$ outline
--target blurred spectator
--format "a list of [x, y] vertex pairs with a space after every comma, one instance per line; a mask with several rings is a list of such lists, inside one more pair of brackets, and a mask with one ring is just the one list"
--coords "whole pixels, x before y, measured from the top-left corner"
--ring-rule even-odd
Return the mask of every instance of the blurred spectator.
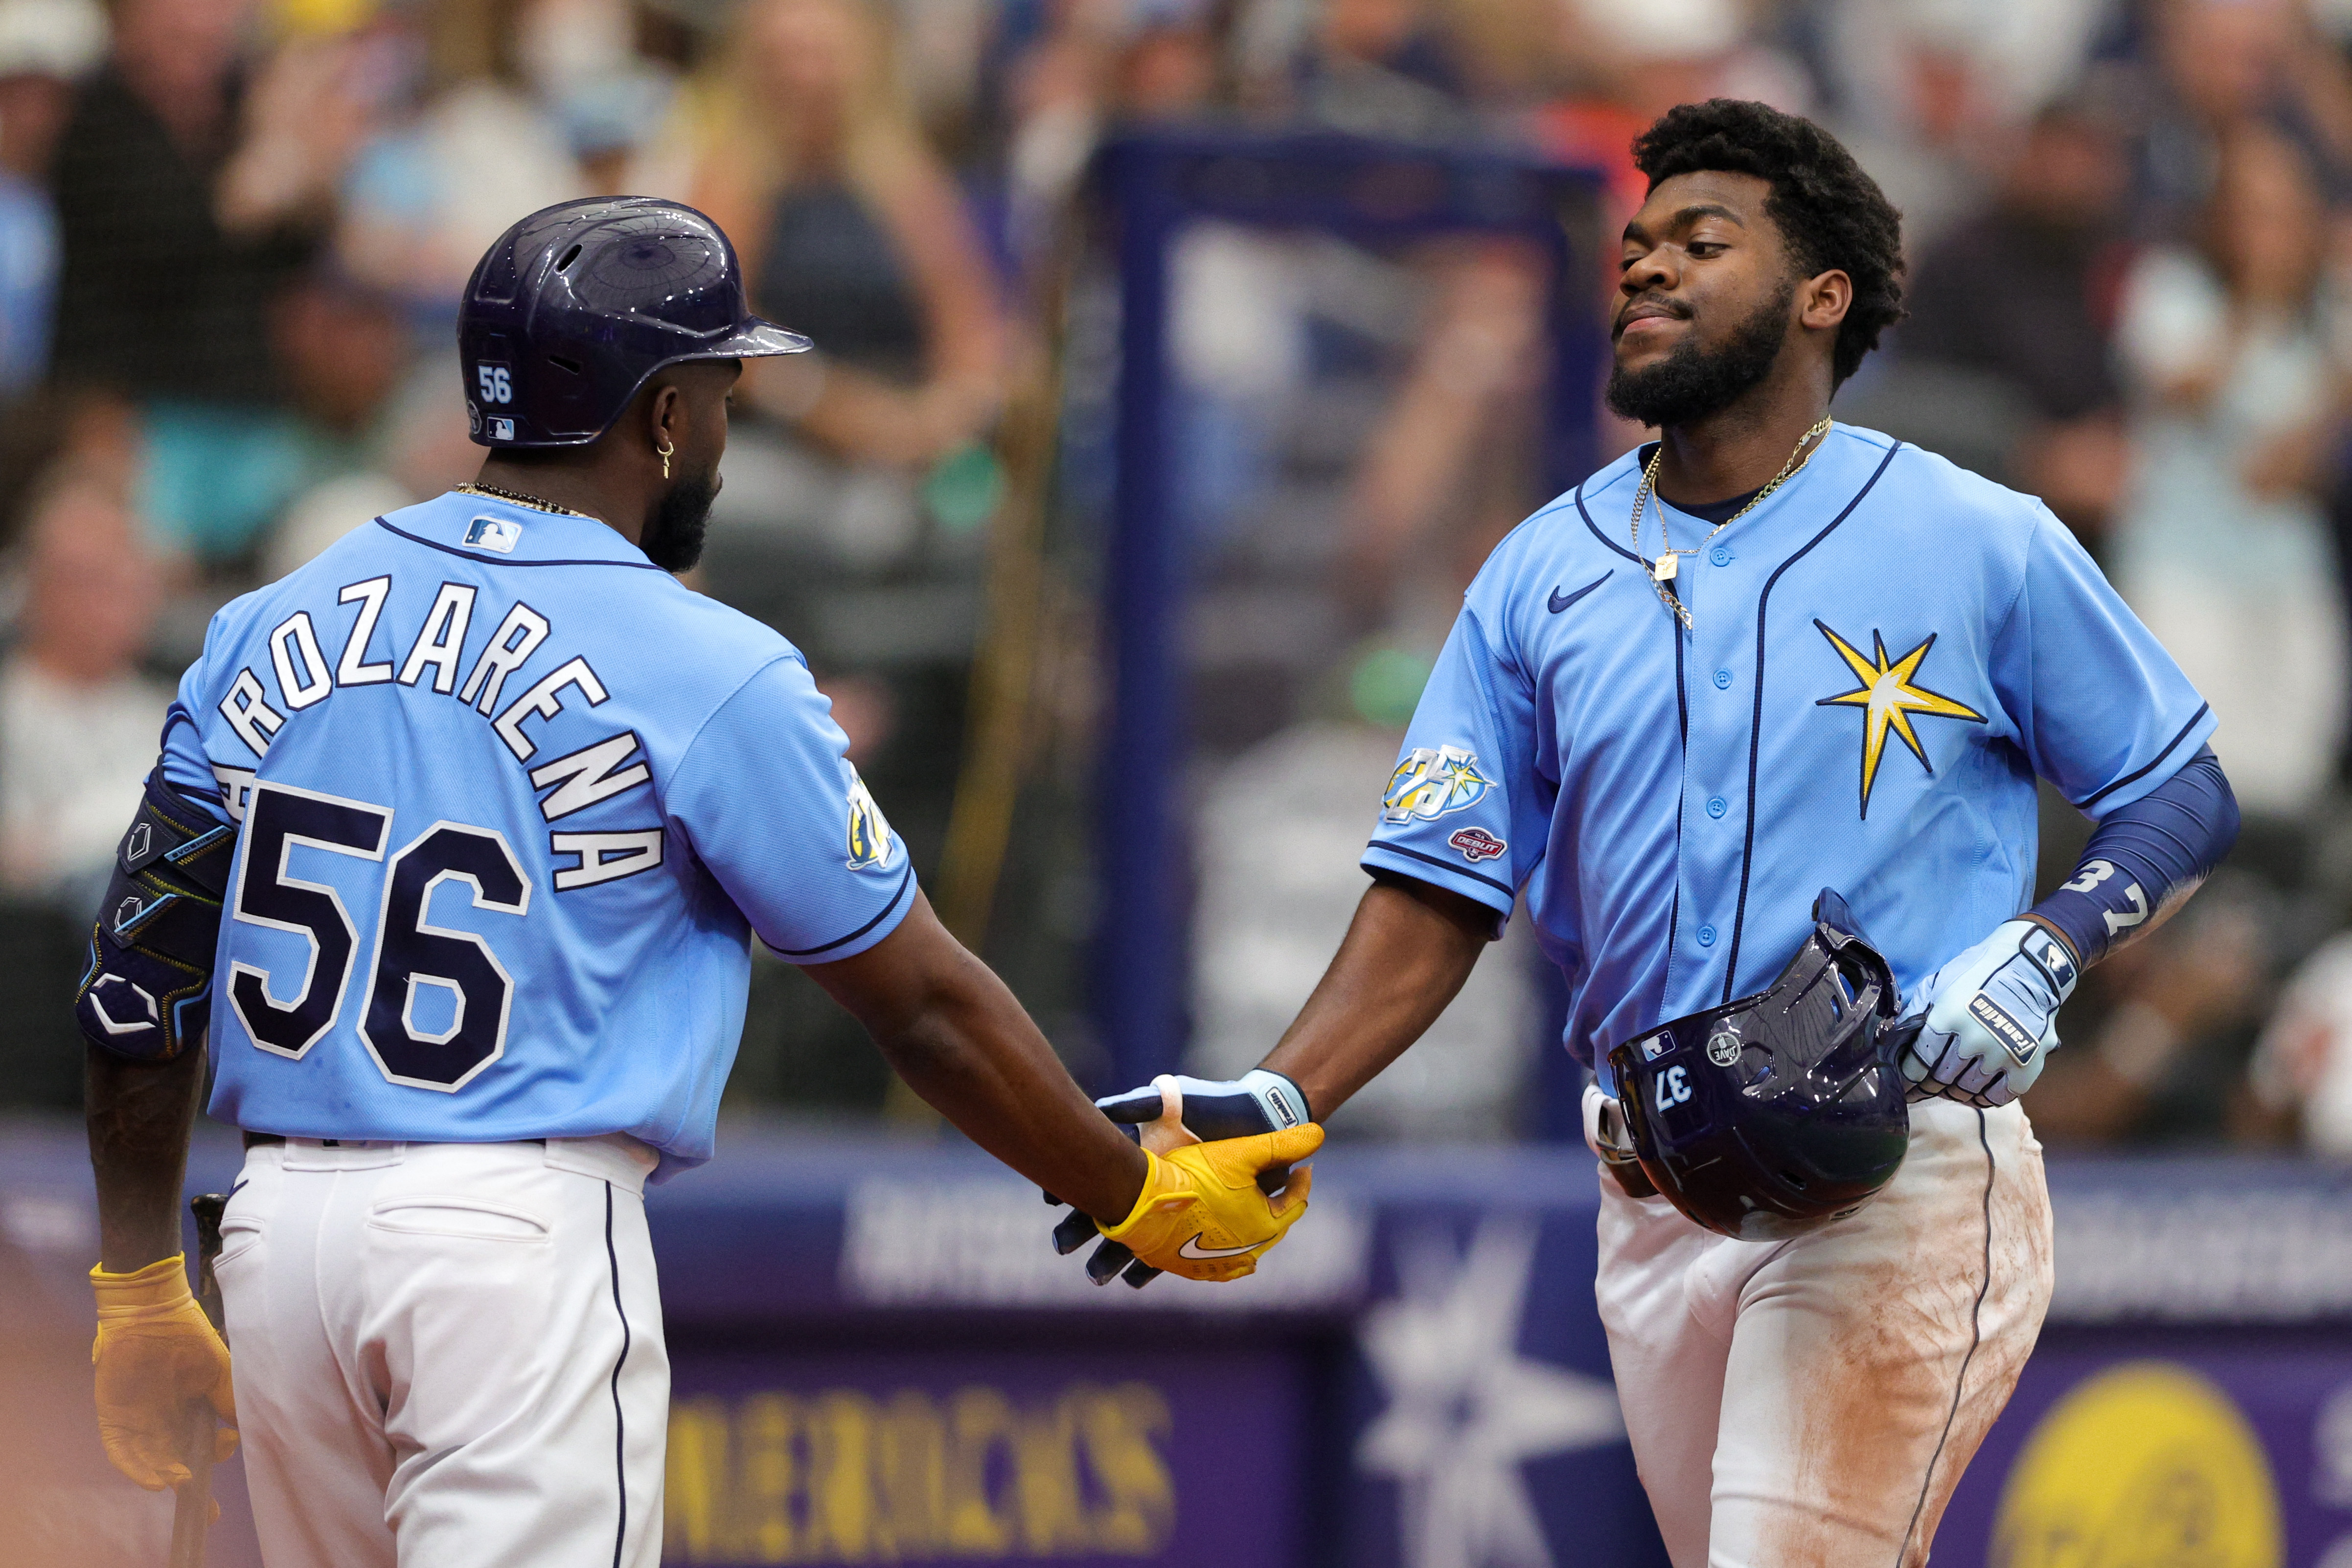
[[113, 42], [109, 62], [80, 88], [58, 145], [53, 172], [63, 242], [55, 364], [59, 380], [111, 386], [143, 398], [196, 400], [231, 408], [266, 404], [278, 391], [267, 349], [263, 308], [276, 282], [302, 252], [317, 181], [345, 128], [341, 115], [322, 110], [336, 96], [302, 57], [297, 68], [267, 77], [248, 96], [237, 48], [251, 7], [247, 0], [121, 0], [113, 9]]
[[1297, 116], [1310, 122], [1355, 134], [1422, 141], [1458, 138], [1473, 131], [1461, 70], [1444, 32], [1437, 26], [1425, 0], [1322, 0], [1306, 46], [1293, 54], [1287, 94]]
[[[2104, 122], [2072, 108], [2045, 109], [2018, 143], [1993, 204], [1960, 224], [1924, 254], [1906, 295], [1909, 314], [1899, 339], [1904, 358], [1984, 377], [2022, 434], [1998, 475], [2039, 496], [2076, 531], [2095, 536], [2105, 528], [2126, 476], [2128, 454], [2110, 350], [2118, 296], [2130, 255], [2123, 242], [2127, 172], [2117, 139]], [[1923, 401], [1906, 433], [1936, 451], [1948, 451], [1936, 415], [1958, 401], [1944, 397]]]
[[2250, 1074], [2253, 1101], [2272, 1129], [2299, 1139], [2305, 1148], [2338, 1160], [2352, 1159], [2352, 933], [2338, 934], [2310, 956], [2287, 985], [2256, 1049]]
[[760, 362], [748, 386], [759, 406], [791, 418], [819, 444], [849, 461], [924, 466], [960, 450], [989, 428], [1002, 400], [1006, 346], [995, 281], [950, 177], [922, 141], [896, 75], [887, 21], [856, 0], [753, 0], [742, 12], [730, 99], [710, 125], [692, 197], [737, 239], [759, 311], [788, 325], [805, 325], [817, 339], [816, 353]]
[[2320, 288], [2326, 215], [2308, 162], [2290, 141], [2256, 126], [2228, 139], [2197, 246], [2155, 247], [2135, 264], [2124, 289], [2118, 340], [2134, 397], [2135, 478], [2121, 508], [2113, 563], [2118, 587], [2210, 702], [2221, 725], [2213, 743], [2248, 812], [2296, 813], [2310, 807], [2331, 774], [2347, 695], [2344, 612], [2317, 497], [2333, 459], [2343, 412], [2343, 376], [2331, 361], [2331, 319]]
[[[424, 0], [410, 11], [392, 13], [367, 42], [372, 57], [384, 61], [370, 78], [397, 78], [394, 61], [422, 56], [424, 93], [413, 110], [391, 122], [359, 152], [343, 188], [344, 215], [336, 239], [339, 262], [352, 276], [409, 302], [438, 330], [454, 318], [457, 298], [484, 250], [520, 216], [590, 191], [561, 119], [531, 93], [524, 72], [523, 0]], [[541, 34], [538, 57], [552, 82], [563, 85], [570, 67]], [[409, 96], [385, 88], [387, 108]], [[624, 74], [635, 68], [625, 59], [606, 62]], [[592, 66], [583, 80], [599, 80]]]
[[142, 781], [152, 764], [170, 691], [139, 674], [165, 586], [161, 568], [121, 499], [85, 479], [66, 478], [36, 500], [25, 547], [20, 636], [0, 665], [0, 887], [16, 895], [48, 899], [82, 919], [101, 893], [116, 841], [135, 808]]
[[[218, 410], [170, 402], [148, 410], [141, 506], [148, 523], [160, 536], [213, 559], [237, 555], [263, 523], [276, 520], [306, 491], [330, 478], [383, 467], [386, 440], [383, 414], [411, 361], [412, 339], [402, 302], [328, 266], [296, 277], [268, 302], [266, 319], [273, 361], [283, 383], [286, 407], [227, 425]], [[396, 507], [415, 498], [385, 492], [378, 500]]]
[[93, 0], [0, 0], [0, 398], [16, 395], [42, 378], [47, 369], [59, 253], [57, 212], [45, 184], [58, 138], [72, 105], [73, 83], [95, 65], [106, 48], [106, 19]]
[[524, 77], [561, 128], [592, 192], [629, 193], [632, 157], [666, 120], [677, 83], [668, 63], [649, 57], [637, 46], [648, 18], [628, 0], [530, 0], [520, 20], [517, 47]]
[[112, 389], [139, 400], [148, 446], [146, 521], [170, 542], [215, 559], [240, 553], [300, 481], [268, 340], [268, 303], [323, 236], [343, 158], [365, 125], [364, 101], [350, 91], [352, 59], [333, 40], [294, 39], [250, 79], [237, 52], [251, 7], [242, 0], [124, 0], [113, 10], [113, 49], [108, 64], [81, 88], [53, 168], [63, 243], [54, 369], [61, 382]]
[[[1241, 754], [1210, 784], [1196, 818], [1200, 888], [1193, 925], [1193, 1009], [1197, 1024], [1183, 1070], [1207, 1078], [1230, 1078], [1255, 1064], [1288, 1026], [1344, 935], [1367, 883], [1357, 861], [1381, 781], [1394, 766], [1399, 732], [1365, 724], [1309, 721], [1294, 726]], [[1518, 1132], [1538, 1033], [1527, 925], [1515, 921], [1420, 1043], [1338, 1113], [1336, 1129], [1423, 1140], [1508, 1138]]]
[[2306, 6], [2294, 0], [2162, 0], [2152, 7], [2155, 68], [2142, 157], [2139, 217], [2144, 233], [2170, 239], [2184, 236], [2199, 221], [2221, 167], [2224, 141], [2246, 125], [2263, 122], [2295, 142], [2334, 184], [2352, 162], [2352, 68], [2316, 32]]
[[2113, 956], [2092, 972], [2083, 1001], [2105, 1004], [2094, 1024], [2079, 1034], [2061, 1030], [2064, 1042], [2027, 1099], [2036, 1132], [2053, 1144], [2180, 1138], [2217, 1141], [2231, 1127], [2250, 1043], [2271, 998], [2278, 922], [2273, 894], [2253, 876], [2225, 867], [2164, 928]]
[[452, 362], [427, 361], [413, 371], [372, 416], [347, 467], [330, 470], [291, 501], [263, 546], [257, 565], [260, 579], [271, 581], [310, 560], [346, 533], [384, 513], [433, 497], [473, 477], [483, 454], [468, 438], [467, 411]]

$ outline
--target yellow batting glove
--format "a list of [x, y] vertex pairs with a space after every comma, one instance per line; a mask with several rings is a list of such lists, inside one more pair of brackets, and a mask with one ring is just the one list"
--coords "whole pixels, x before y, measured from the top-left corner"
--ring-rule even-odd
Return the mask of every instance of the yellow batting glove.
[[1321, 1127], [1309, 1124], [1266, 1134], [1173, 1148], [1165, 1155], [1146, 1152], [1150, 1164], [1143, 1189], [1129, 1215], [1118, 1226], [1102, 1231], [1107, 1239], [1125, 1245], [1146, 1265], [1198, 1280], [1227, 1281], [1253, 1273], [1258, 1257], [1283, 1237], [1307, 1208], [1312, 1172], [1302, 1168], [1293, 1173], [1280, 1198], [1270, 1201], [1255, 1184], [1261, 1170], [1307, 1159], [1324, 1141]]
[[97, 1300], [98, 1327], [92, 1354], [101, 1440], [111, 1462], [128, 1478], [148, 1490], [162, 1490], [191, 1478], [185, 1460], [192, 1404], [207, 1399], [225, 1426], [216, 1437], [215, 1459], [226, 1459], [236, 1446], [236, 1417], [228, 1350], [190, 1292], [183, 1256], [176, 1255], [128, 1274], [115, 1274], [95, 1267], [90, 1276]]

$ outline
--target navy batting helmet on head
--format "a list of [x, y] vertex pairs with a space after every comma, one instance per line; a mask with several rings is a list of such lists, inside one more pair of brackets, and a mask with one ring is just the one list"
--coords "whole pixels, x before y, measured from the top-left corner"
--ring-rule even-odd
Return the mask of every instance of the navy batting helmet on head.
[[1782, 1239], [1846, 1218], [1866, 1204], [1895, 1175], [1908, 1149], [1906, 1082], [1888, 1058], [1898, 991], [1885, 959], [1860, 935], [1842, 896], [1825, 889], [1814, 905], [1814, 931], [1767, 991], [1672, 1021], [1612, 1049], [1608, 1057], [1641, 1171], [1685, 1217], [1711, 1230], [1743, 1239]]
[[653, 372], [680, 361], [772, 356], [804, 351], [810, 340], [748, 313], [740, 268], [730, 240], [711, 219], [681, 203], [635, 196], [578, 200], [542, 209], [514, 225], [489, 248], [471, 276], [461, 307], [457, 332], [473, 440], [485, 446], [532, 448], [586, 444], [604, 434]]

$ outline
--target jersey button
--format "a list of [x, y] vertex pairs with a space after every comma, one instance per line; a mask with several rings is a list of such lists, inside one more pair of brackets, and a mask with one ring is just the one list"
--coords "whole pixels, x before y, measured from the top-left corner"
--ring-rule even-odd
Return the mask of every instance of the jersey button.
[[1696, 937], [1701, 946], [1712, 946], [1717, 939], [1717, 930], [1710, 925], [1704, 925], [1696, 931]]
[[1712, 564], [1717, 567], [1727, 566], [1732, 559], [1732, 554], [1728, 548], [1717, 545], [1709, 551], [1709, 559]]
[[1732, 673], [1726, 669], [1719, 669], [1713, 674], [1713, 683], [1719, 689], [1727, 689], [1733, 680]]
[[1720, 819], [1725, 815], [1727, 810], [1727, 803], [1723, 797], [1709, 798], [1706, 804], [1706, 810], [1710, 818]]

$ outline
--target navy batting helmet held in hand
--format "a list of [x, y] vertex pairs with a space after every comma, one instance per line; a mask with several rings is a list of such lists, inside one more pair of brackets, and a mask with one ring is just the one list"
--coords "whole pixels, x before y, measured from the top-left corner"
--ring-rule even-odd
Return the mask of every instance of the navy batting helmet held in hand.
[[730, 240], [711, 219], [681, 203], [634, 196], [574, 200], [534, 213], [511, 227], [488, 249], [471, 277], [461, 306], [457, 334], [474, 442], [493, 448], [581, 446], [603, 435], [655, 371], [680, 361], [761, 357], [805, 351], [810, 340], [748, 313], [740, 268]]
[[1612, 1049], [1608, 1057], [1639, 1164], [1658, 1191], [1692, 1221], [1725, 1236], [1757, 1240], [1786, 1239], [1846, 1218], [1865, 1205], [1895, 1176], [1908, 1149], [1906, 1082], [1889, 1058], [1889, 1039], [1898, 1006], [1897, 989], [1885, 959], [1859, 934], [1842, 897], [1825, 889], [1814, 906], [1815, 931], [1765, 992], [1677, 1019]]

